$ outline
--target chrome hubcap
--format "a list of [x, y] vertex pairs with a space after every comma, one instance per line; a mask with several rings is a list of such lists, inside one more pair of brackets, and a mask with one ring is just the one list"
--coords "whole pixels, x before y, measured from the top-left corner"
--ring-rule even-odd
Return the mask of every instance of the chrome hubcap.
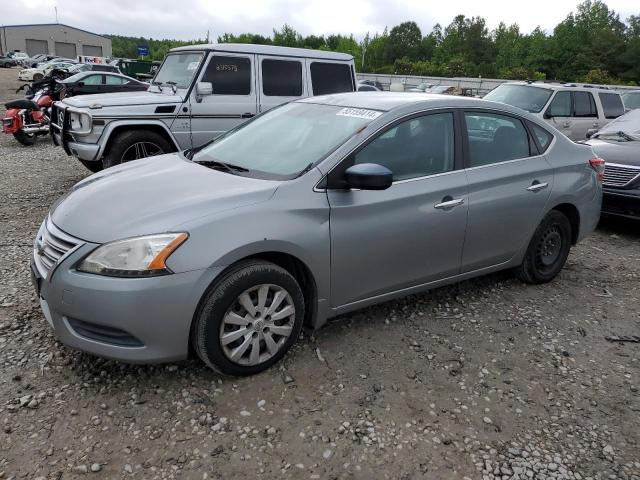
[[275, 355], [285, 344], [292, 333], [295, 322], [295, 307], [292, 299], [287, 290], [277, 285], [269, 284], [262, 284], [250, 288], [240, 294], [226, 313], [221, 324], [220, 333], [220, 344], [226, 357], [235, 363], [243, 365], [255, 365], [265, 362]]
[[164, 153], [160, 147], [154, 143], [144, 141], [146, 142], [138, 142], [133, 144], [125, 150], [122, 156], [121, 161], [126, 162], [130, 161], [162, 154]]

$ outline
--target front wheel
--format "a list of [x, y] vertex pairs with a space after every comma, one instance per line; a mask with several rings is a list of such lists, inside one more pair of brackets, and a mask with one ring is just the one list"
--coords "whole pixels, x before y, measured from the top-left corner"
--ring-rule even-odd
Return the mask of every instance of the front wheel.
[[545, 283], [554, 279], [564, 266], [570, 251], [572, 235], [572, 227], [567, 217], [562, 213], [556, 210], [552, 210], [543, 219], [533, 235], [522, 263], [515, 271], [517, 277], [523, 282], [533, 284]]
[[238, 376], [252, 375], [268, 368], [283, 357], [299, 336], [303, 323], [305, 306], [303, 294], [295, 278], [284, 269], [272, 263], [258, 260], [248, 260], [233, 267], [216, 282], [206, 295], [196, 316], [192, 334], [192, 345], [200, 358], [211, 368], [223, 374]]
[[105, 169], [123, 163], [144, 158], [168, 153], [174, 150], [169, 142], [161, 135], [153, 131], [147, 130], [134, 130], [121, 132], [111, 141], [111, 145], [104, 157], [102, 162]]
[[36, 135], [34, 134], [28, 134], [22, 131], [13, 134], [15, 139], [20, 143], [23, 145], [27, 146], [31, 146], [35, 144], [36, 142]]

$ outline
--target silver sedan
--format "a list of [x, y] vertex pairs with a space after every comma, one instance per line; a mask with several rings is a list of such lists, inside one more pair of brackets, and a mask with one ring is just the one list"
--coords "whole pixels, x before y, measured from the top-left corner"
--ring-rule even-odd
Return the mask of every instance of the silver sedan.
[[482, 100], [436, 95], [376, 92], [343, 94], [304, 99], [275, 108], [198, 149], [150, 158], [112, 168], [83, 180], [52, 207], [35, 240], [32, 274], [45, 316], [62, 343], [94, 354], [131, 362], [171, 361], [187, 357], [191, 347], [207, 365], [227, 375], [256, 374], [278, 361], [297, 339], [303, 324], [317, 329], [329, 318], [373, 304], [499, 270], [510, 269], [527, 284], [549, 282], [560, 272], [572, 246], [592, 231], [598, 222], [602, 195], [603, 160], [595, 158], [590, 146], [575, 144], [548, 125], [519, 109]]

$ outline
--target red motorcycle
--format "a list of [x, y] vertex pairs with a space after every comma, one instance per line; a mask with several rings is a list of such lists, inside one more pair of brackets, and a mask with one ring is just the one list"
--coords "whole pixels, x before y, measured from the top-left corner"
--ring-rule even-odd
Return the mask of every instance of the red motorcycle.
[[22, 145], [31, 146], [36, 142], [36, 136], [45, 135], [49, 132], [50, 111], [53, 101], [51, 96], [43, 94], [36, 94], [32, 100], [27, 99], [23, 99], [11, 101], [5, 104], [7, 110], [2, 121], [3, 133], [12, 134]]

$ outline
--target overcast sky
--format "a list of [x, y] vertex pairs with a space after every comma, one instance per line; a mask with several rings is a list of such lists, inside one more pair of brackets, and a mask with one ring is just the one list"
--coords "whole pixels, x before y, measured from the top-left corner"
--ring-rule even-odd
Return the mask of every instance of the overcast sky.
[[[579, 0], [539, 0], [528, 2], [517, 0], [430, 0], [151, 0], [1, 0], [0, 5], [0, 22], [4, 25], [55, 22], [54, 7], [57, 6], [59, 22], [98, 33], [109, 33], [133, 36], [185, 39], [204, 38], [210, 29], [212, 39], [225, 32], [234, 33], [250, 32], [270, 35], [273, 27], [279, 27], [287, 23], [303, 34], [353, 33], [360, 38], [367, 32], [381, 32], [387, 26], [391, 27], [405, 20], [415, 20], [426, 35], [437, 22], [446, 27], [457, 13], [469, 16], [484, 16], [492, 29], [501, 21], [519, 24], [522, 31], [528, 32], [539, 25], [548, 32], [578, 5]], [[606, 0], [607, 5], [625, 19], [631, 14], [640, 14], [640, 2], [636, 0]]]

